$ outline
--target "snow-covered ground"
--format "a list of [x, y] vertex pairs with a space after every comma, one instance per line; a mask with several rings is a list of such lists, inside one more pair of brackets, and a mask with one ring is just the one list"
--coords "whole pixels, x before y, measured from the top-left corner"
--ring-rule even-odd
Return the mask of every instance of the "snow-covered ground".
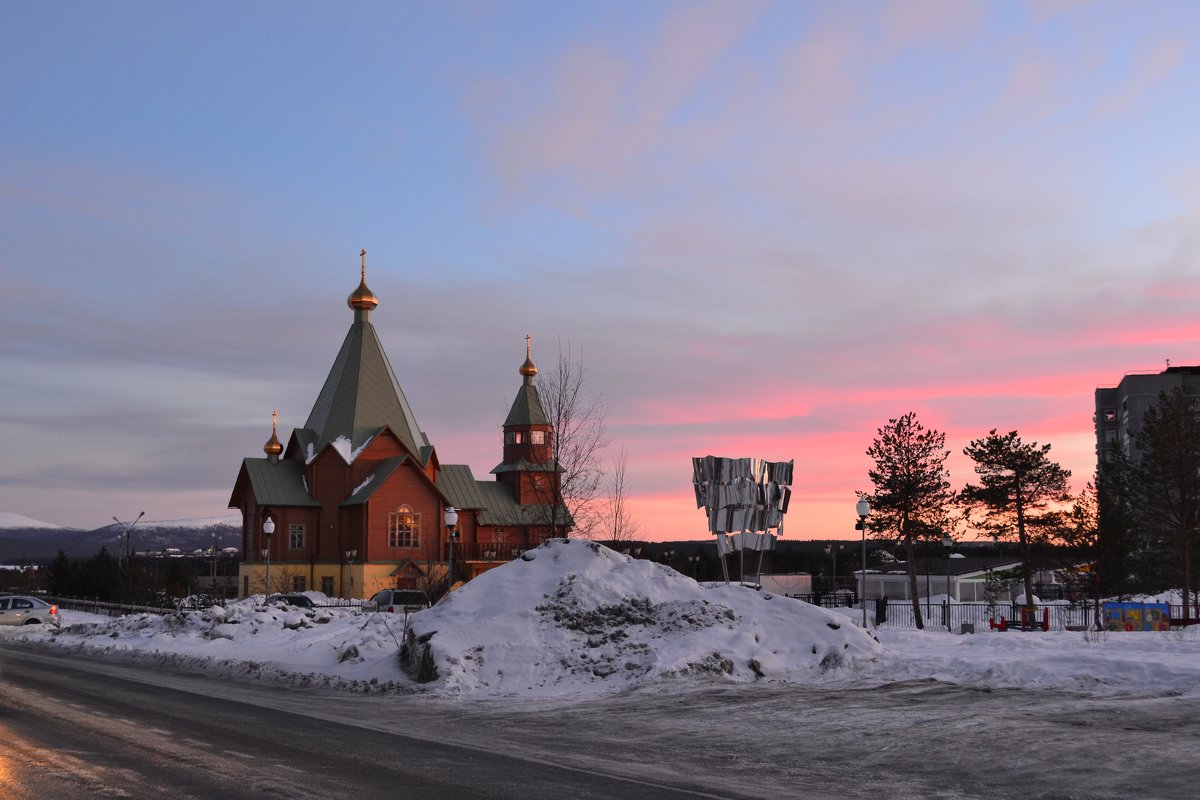
[[[293, 685], [420, 693], [443, 699], [535, 698], [575, 702], [650, 688], [791, 685], [839, 690], [929, 680], [978, 689], [1035, 688], [1093, 697], [1200, 697], [1200, 633], [1193, 629], [1172, 633], [985, 632], [969, 635], [887, 628], [862, 631], [853, 611], [835, 612], [738, 586], [702, 586], [663, 565], [632, 559], [591, 543], [556, 540], [470, 582], [439, 605], [408, 617], [343, 609], [304, 610], [262, 603], [262, 596], [203, 611], [108, 618], [64, 609], [62, 628], [0, 627], [0, 639], [228, 676]], [[400, 653], [409, 625], [408, 649], [413, 666], [425, 655], [427, 682], [420, 683], [402, 667]]]

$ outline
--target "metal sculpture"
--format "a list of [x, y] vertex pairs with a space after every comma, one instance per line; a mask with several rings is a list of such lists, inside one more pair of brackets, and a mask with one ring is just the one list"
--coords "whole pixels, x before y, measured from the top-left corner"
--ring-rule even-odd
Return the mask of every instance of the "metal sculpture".
[[734, 552], [740, 553], [743, 578], [745, 551], [758, 552], [760, 569], [763, 550], [772, 549], [777, 537], [782, 536], [784, 518], [790, 502], [793, 461], [773, 462], [755, 458], [725, 458], [710, 456], [693, 458], [693, 478], [697, 507], [706, 509], [709, 531], [716, 536], [725, 582], [730, 581], [725, 556]]

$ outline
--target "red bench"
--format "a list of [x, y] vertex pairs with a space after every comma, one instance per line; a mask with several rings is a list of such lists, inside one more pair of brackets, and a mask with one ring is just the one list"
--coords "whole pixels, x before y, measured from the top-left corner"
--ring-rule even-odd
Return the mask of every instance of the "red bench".
[[1049, 631], [1049, 609], [1043, 609], [1042, 618], [1039, 622], [1036, 617], [1036, 611], [1022, 609], [1022, 618], [1021, 623], [1011, 622], [1002, 615], [998, 622], [993, 618], [989, 618], [989, 627], [1003, 632], [1011, 629], [1015, 630], [1030, 631], [1038, 630]]

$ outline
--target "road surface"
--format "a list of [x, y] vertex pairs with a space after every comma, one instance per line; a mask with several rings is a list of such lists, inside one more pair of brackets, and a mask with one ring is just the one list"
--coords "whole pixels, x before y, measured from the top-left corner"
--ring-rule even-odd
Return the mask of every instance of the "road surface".
[[486, 702], [435, 700], [424, 696], [288, 689], [92, 660], [60, 651], [3, 645], [0, 654], [0, 799], [13, 800], [96, 798], [363, 798], [520, 798], [755, 798], [925, 800], [930, 798], [994, 800], [1193, 800], [1200, 779], [1200, 701], [1190, 697], [1143, 696], [1096, 698], [1057, 692], [966, 688], [930, 681], [835, 689], [776, 684], [672, 690], [662, 685], [623, 696], [569, 703], [519, 698]]

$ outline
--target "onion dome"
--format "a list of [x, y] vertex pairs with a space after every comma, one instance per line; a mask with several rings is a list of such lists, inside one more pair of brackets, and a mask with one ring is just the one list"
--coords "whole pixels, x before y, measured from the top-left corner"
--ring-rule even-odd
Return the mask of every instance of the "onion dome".
[[278, 413], [276, 409], [273, 413], [273, 428], [271, 437], [266, 443], [263, 448], [264, 452], [270, 459], [275, 460], [283, 453], [283, 447], [277, 436], [277, 421]]
[[366, 252], [364, 248], [360, 253], [362, 260], [362, 267], [361, 280], [359, 286], [348, 296], [347, 303], [350, 309], [368, 311], [373, 310], [378, 304], [378, 300], [365, 283], [365, 258]]
[[526, 358], [519, 370], [519, 374], [528, 379], [535, 377], [538, 371], [531, 359], [531, 336], [526, 335], [527, 353]]

